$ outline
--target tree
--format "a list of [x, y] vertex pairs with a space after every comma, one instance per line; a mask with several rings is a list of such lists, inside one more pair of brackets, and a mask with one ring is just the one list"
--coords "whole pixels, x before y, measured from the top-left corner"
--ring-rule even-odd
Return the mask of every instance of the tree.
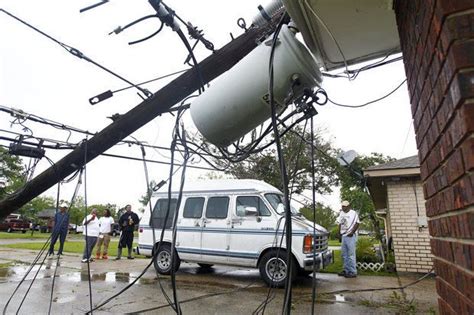
[[20, 158], [9, 154], [7, 149], [0, 147], [0, 200], [4, 199], [7, 195], [13, 192], [18, 190], [24, 183], [24, 169]]
[[36, 221], [36, 217], [37, 213], [43, 210], [52, 208], [56, 208], [56, 202], [54, 198], [52, 197], [47, 196], [43, 197], [44, 196], [39, 196], [32, 200], [22, 207], [20, 208], [19, 213], [24, 217], [32, 221]]
[[311, 204], [307, 205], [299, 210], [302, 215], [309, 220], [318, 224], [329, 230], [336, 225], [336, 220], [337, 216], [335, 212], [331, 208], [320, 203], [316, 203], [315, 212], [316, 216], [314, 221], [314, 216], [313, 209]]
[[[286, 162], [289, 184], [289, 189], [291, 194], [295, 193], [298, 194], [306, 190], [312, 189], [311, 180], [311, 142], [309, 133], [303, 133], [302, 127], [295, 127], [292, 131], [288, 132], [281, 138], [282, 150]], [[273, 147], [258, 154], [250, 155], [245, 161], [231, 164], [226, 172], [240, 179], [255, 179], [262, 180], [282, 190], [282, 186], [279, 163], [276, 151]], [[332, 187], [338, 182], [337, 173], [337, 164], [331, 155], [335, 156], [335, 152], [330, 142], [323, 139], [320, 131], [315, 131], [314, 139], [315, 153], [314, 159], [315, 163], [316, 193], [323, 194], [332, 192]]]

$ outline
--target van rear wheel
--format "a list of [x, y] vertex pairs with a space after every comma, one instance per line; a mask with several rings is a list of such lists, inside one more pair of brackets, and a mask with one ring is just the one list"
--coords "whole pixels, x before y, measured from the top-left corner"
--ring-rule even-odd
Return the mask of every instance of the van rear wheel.
[[295, 279], [297, 272], [297, 267], [296, 262], [292, 257], [291, 268], [291, 273], [287, 267], [287, 259], [288, 255], [286, 251], [281, 250], [279, 251], [273, 250], [266, 253], [262, 258], [259, 265], [259, 269], [261, 276], [268, 286], [275, 287], [283, 287], [288, 276], [291, 274], [291, 282]]
[[[175, 273], [179, 268], [180, 264], [180, 260], [175, 251], [172, 260], [171, 252], [171, 248], [169, 244], [164, 244], [161, 246], [159, 246], [159, 250], [156, 254], [154, 260], [154, 266], [157, 272], [164, 275], [168, 275], [172, 273], [171, 272], [172, 263], [173, 261], [173, 266]], [[155, 247], [158, 248], [158, 245]]]

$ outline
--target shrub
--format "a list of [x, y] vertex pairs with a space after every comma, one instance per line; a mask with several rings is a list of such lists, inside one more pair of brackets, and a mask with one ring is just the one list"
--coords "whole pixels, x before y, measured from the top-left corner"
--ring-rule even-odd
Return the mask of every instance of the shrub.
[[372, 263], [379, 262], [379, 260], [374, 249], [373, 244], [373, 239], [369, 237], [359, 237], [357, 243], [356, 249], [356, 253], [357, 261], [360, 262]]
[[338, 226], [336, 226], [330, 229], [330, 234], [329, 236], [331, 240], [338, 240], [339, 233], [337, 232], [339, 231]]

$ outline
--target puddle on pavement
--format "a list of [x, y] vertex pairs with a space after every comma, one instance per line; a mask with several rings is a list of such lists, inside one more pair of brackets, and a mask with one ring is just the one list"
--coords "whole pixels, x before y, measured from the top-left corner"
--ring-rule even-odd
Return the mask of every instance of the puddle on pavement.
[[53, 302], [61, 304], [68, 303], [73, 301], [77, 298], [75, 296], [71, 295], [72, 296], [68, 296], [57, 298], [54, 299]]
[[[125, 283], [131, 283], [138, 277], [139, 273], [111, 272], [107, 272], [103, 273], [91, 273], [91, 281], [96, 282], [107, 282], [112, 283], [116, 282]], [[29, 270], [29, 266], [23, 265], [14, 265], [0, 269], [0, 280], [15, 281], [20, 281]], [[38, 272], [36, 279], [45, 279], [52, 278], [54, 274], [55, 266], [45, 265], [41, 266], [40, 272], [37, 271], [40, 267], [39, 265], [35, 265], [28, 274], [26, 281], [31, 280], [35, 277], [36, 272]], [[90, 279], [87, 271], [82, 271], [76, 272], [62, 273], [57, 272], [56, 277], [61, 279], [62, 281], [71, 282], [86, 282]], [[154, 279], [141, 278], [139, 281], [140, 284], [152, 284], [157, 281]]]

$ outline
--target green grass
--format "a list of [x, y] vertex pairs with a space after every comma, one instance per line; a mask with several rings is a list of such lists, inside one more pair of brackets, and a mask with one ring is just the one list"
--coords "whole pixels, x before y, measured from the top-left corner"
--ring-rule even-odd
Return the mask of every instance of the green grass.
[[0, 239], [44, 239], [48, 238], [50, 234], [48, 233], [40, 233], [35, 231], [32, 236], [30, 231], [25, 232], [27, 233], [15, 232], [10, 233], [4, 232], [0, 232]]
[[0, 269], [4, 269], [9, 267], [14, 264], [13, 262], [9, 262], [7, 263], [0, 263]]
[[[343, 270], [343, 265], [342, 261], [341, 252], [340, 250], [335, 250], [333, 251], [334, 257], [334, 263], [328, 266], [324, 269], [319, 272], [323, 273], [337, 273]], [[361, 275], [382, 276], [397, 276], [395, 275], [397, 274], [384, 271], [375, 272], [371, 271], [366, 271], [358, 270], [358, 274]]]
[[[0, 232], [0, 239], [29, 239], [33, 240], [40, 239], [44, 239], [46, 240], [52, 234], [50, 233], [41, 233], [37, 231], [34, 232], [32, 236], [31, 231], [27, 231], [26, 233], [16, 232], [9, 233], [5, 232]], [[68, 234], [67, 238], [72, 239], [82, 239], [83, 235], [82, 234], [78, 234], [72, 233], [73, 234]]]
[[[85, 242], [69, 242], [66, 240], [64, 247], [64, 252], [69, 253], [83, 253], [85, 244]], [[41, 250], [44, 243], [17, 243], [15, 244], [2, 245], [2, 247], [14, 248], [18, 249]], [[109, 245], [108, 252], [108, 257], [115, 257], [117, 254], [118, 239], [116, 240], [112, 239]], [[128, 254], [127, 249], [123, 249], [122, 255], [125, 256]], [[59, 240], [55, 247], [55, 252], [57, 252], [59, 245]], [[144, 256], [139, 255], [135, 255], [135, 257], [140, 258], [144, 258]], [[96, 246], [93, 251], [94, 255], [95, 255]], [[134, 242], [133, 247], [138, 246]]]
[[329, 240], [328, 243], [329, 246], [339, 246], [342, 244], [337, 240]]

